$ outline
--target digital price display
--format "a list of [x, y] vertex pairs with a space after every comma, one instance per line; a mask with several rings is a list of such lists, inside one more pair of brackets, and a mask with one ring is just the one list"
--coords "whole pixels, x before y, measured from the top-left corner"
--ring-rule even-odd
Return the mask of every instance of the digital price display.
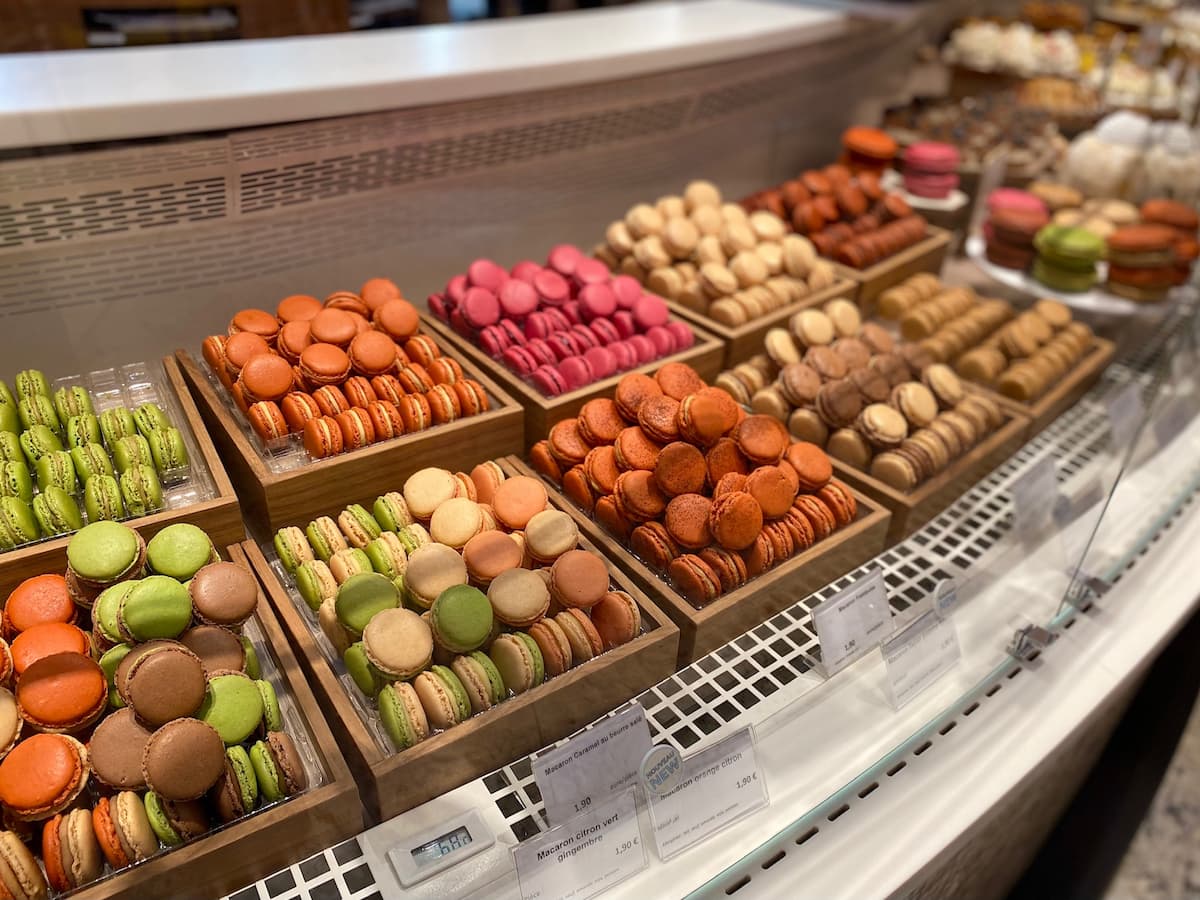
[[461, 826], [451, 831], [437, 837], [411, 850], [411, 854], [418, 866], [423, 866], [440, 859], [472, 843], [472, 837], [467, 827]]
[[475, 855], [491, 848], [495, 843], [495, 836], [476, 810], [469, 810], [440, 823], [435, 827], [409, 834], [396, 841], [386, 855], [403, 887], [408, 888], [427, 880]]

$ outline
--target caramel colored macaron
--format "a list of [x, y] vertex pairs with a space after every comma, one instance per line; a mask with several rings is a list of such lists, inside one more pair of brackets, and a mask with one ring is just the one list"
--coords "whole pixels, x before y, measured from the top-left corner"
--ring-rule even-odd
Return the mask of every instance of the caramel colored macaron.
[[744, 492], [731, 492], [720, 497], [712, 503], [710, 514], [710, 528], [716, 542], [727, 549], [740, 550], [749, 546], [761, 531], [763, 523], [763, 514], [761, 506], [752, 496]]
[[680, 494], [670, 500], [666, 508], [664, 523], [671, 536], [678, 545], [689, 550], [702, 549], [710, 544], [713, 540], [709, 525], [709, 515], [713, 504], [709, 498], [697, 493]]

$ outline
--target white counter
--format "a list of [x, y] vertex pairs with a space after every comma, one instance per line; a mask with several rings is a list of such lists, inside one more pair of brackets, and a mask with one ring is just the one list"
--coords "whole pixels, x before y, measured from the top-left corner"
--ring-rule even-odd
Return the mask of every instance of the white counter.
[[209, 131], [441, 103], [631, 77], [761, 54], [822, 40], [844, 28], [848, 18], [841, 12], [751, 0], [695, 0], [644, 4], [513, 19], [326, 36], [0, 56], [0, 149]]

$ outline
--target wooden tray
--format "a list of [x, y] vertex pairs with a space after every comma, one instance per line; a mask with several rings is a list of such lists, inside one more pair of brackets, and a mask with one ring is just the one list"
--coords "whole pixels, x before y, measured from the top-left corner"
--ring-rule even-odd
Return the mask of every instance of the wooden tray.
[[739, 326], [728, 326], [711, 319], [706, 315], [687, 308], [675, 302], [669, 302], [670, 309], [679, 317], [709, 332], [724, 343], [725, 349], [721, 370], [728, 369], [763, 351], [763, 339], [768, 330], [774, 327], [787, 327], [788, 319], [798, 311], [819, 306], [838, 297], [854, 299], [857, 284], [849, 278], [839, 278], [828, 287], [810, 294], [793, 303]]
[[[325, 774], [325, 783], [294, 798], [236, 822], [70, 895], [81, 900], [101, 900], [105, 898], [187, 897], [200, 893], [211, 898], [223, 896], [360, 832], [364, 821], [356, 784], [270, 605], [261, 594], [256, 617], [286, 688], [306, 724]], [[235, 562], [250, 566], [240, 546], [228, 547], [227, 556]]]
[[[208, 532], [216, 546], [224, 546], [241, 541], [245, 537], [238, 497], [213, 444], [207, 429], [174, 358], [166, 357], [162, 361], [168, 387], [174, 394], [186, 421], [174, 423], [182, 430], [190, 429], [204, 464], [208, 469], [216, 493], [213, 498], [190, 506], [163, 510], [138, 518], [124, 520], [147, 540], [168, 525], [183, 521], [194, 524]], [[45, 572], [66, 570], [66, 550], [70, 534], [9, 551], [0, 552], [0, 596], [5, 596], [22, 580]]]
[[478, 415], [304, 465], [296, 470], [280, 473], [269, 470], [257, 445], [244, 430], [242, 417], [221, 396], [200, 364], [183, 349], [175, 354], [240, 496], [247, 525], [262, 538], [286, 524], [302, 523], [337, 504], [339, 498], [368, 496], [379, 483], [400, 484], [413, 472], [432, 465], [455, 469], [472, 466], [476, 461], [520, 450], [523, 412], [514, 400], [466, 358], [457, 355], [467, 375], [481, 382], [492, 401], [492, 408]]
[[[485, 371], [508, 392], [519, 400], [525, 411], [524, 444], [522, 449], [526, 449], [546, 436], [553, 424], [576, 415], [585, 402], [598, 397], [611, 397], [617, 383], [627, 372], [623, 372], [579, 389], [554, 397], [547, 397], [527, 382], [436, 318], [422, 314], [423, 324], [445, 344], [454, 349], [460, 359], [468, 359]], [[696, 343], [688, 349], [629, 371], [651, 374], [667, 362], [675, 361], [689, 364], [707, 381], [711, 382], [721, 370], [725, 352], [720, 340], [687, 320], [695, 333]], [[486, 448], [471, 448], [475, 459], [503, 455], [511, 450], [490, 451]]]
[[907, 537], [933, 518], [994, 468], [1007, 459], [1022, 445], [1029, 430], [1029, 419], [1006, 408], [1010, 419], [987, 438], [955, 461], [944, 471], [921, 484], [913, 492], [903, 493], [864, 472], [833, 458], [835, 475], [890, 510], [891, 516], [886, 542], [888, 547]]
[[[698, 610], [667, 581], [630, 552], [627, 547], [561, 494], [555, 485], [544, 480], [553, 504], [569, 512], [586, 535], [621, 569], [630, 573], [638, 584], [678, 625], [680, 633], [678, 666], [685, 666], [735, 638], [883, 551], [890, 513], [875, 501], [854, 490], [858, 508], [856, 520], [818, 544]], [[518, 470], [523, 474], [540, 477], [521, 461]]]
[[[372, 821], [386, 820], [566, 736], [674, 673], [680, 631], [638, 588], [626, 573], [610, 565], [610, 579], [638, 601], [646, 631], [638, 638], [463, 723], [438, 734], [401, 753], [385, 753], [352, 704], [344, 686], [318, 646], [306, 615], [300, 611], [256, 544], [248, 540], [243, 547], [298, 654], [360, 785], [364, 802]], [[581, 536], [580, 547], [598, 553], [586, 536]], [[515, 457], [499, 461], [505, 468], [515, 472]]]
[[951, 233], [930, 225], [927, 238], [866, 269], [859, 270], [835, 263], [835, 268], [841, 276], [849, 278], [859, 284], [855, 298], [865, 314], [872, 314], [876, 298], [887, 288], [899, 283], [918, 272], [939, 273], [951, 242]]
[[975, 388], [987, 393], [1006, 410], [1029, 420], [1028, 427], [1022, 438], [1027, 441], [1046, 427], [1063, 412], [1077, 402], [1100, 377], [1115, 355], [1115, 343], [1106, 339], [1094, 336], [1092, 346], [1087, 353], [1051, 390], [1032, 403], [1022, 403], [985, 388]]

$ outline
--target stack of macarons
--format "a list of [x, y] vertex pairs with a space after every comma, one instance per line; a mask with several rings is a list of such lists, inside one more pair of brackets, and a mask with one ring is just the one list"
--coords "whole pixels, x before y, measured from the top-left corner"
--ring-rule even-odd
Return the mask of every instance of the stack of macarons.
[[638, 203], [606, 228], [605, 240], [593, 249], [595, 258], [660, 295], [731, 328], [743, 324], [831, 285], [836, 278], [832, 265], [817, 259], [815, 250], [806, 239], [788, 236], [789, 227], [775, 211], [744, 208], [739, 204], [724, 202], [718, 188], [708, 181], [689, 182], [681, 196], [667, 195], [653, 203]]
[[1093, 232], [1083, 228], [1050, 224], [1038, 231], [1034, 241], [1036, 252], [1032, 273], [1034, 278], [1051, 289], [1066, 293], [1080, 293], [1092, 289], [1098, 278], [1097, 263], [1103, 258], [1106, 248], [1105, 241]]
[[841, 139], [843, 151], [841, 162], [855, 172], [866, 171], [876, 175], [881, 175], [892, 166], [898, 151], [898, 144], [891, 135], [881, 129], [864, 126], [852, 126], [843, 132]]
[[1043, 201], [1031, 193], [1011, 188], [998, 188], [988, 195], [987, 202], [988, 217], [983, 226], [986, 258], [995, 265], [1011, 269], [1024, 270], [1029, 268], [1035, 257], [1034, 240], [1040, 230], [1048, 224], [1049, 216]]
[[748, 210], [766, 210], [783, 218], [797, 234], [807, 236], [821, 256], [856, 269], [866, 268], [924, 239], [927, 235], [927, 221], [915, 213], [900, 193], [884, 191], [878, 173], [873, 167], [859, 167], [856, 171], [841, 162], [819, 170], [809, 170], [775, 188], [753, 194], [743, 199], [741, 204]]
[[764, 337], [765, 353], [718, 376], [716, 383], [750, 406], [754, 411], [785, 422], [792, 438], [823, 448], [831, 456], [906, 492], [939, 472], [993, 431], [1004, 419], [996, 403], [966, 391], [951, 367], [935, 364], [934, 358], [917, 343], [896, 341], [888, 331], [874, 322], [862, 322], [855, 307], [833, 301], [823, 310], [805, 310], [792, 317], [788, 328], [773, 329]]
[[671, 317], [664, 298], [645, 291], [638, 281], [628, 276], [613, 276], [603, 262], [585, 256], [578, 248], [565, 244], [552, 247], [544, 266], [526, 259], [507, 270], [489, 259], [477, 259], [447, 283], [444, 291], [429, 298], [430, 311], [547, 396], [557, 396], [619, 373], [690, 348], [696, 339], [689, 325]]
[[957, 148], [953, 144], [931, 141], [921, 141], [909, 145], [904, 152], [903, 183], [906, 191], [914, 196], [933, 199], [946, 199], [959, 186], [958, 169], [960, 158]]
[[829, 459], [818, 446], [791, 442], [785, 426], [771, 416], [747, 414], [727, 392], [708, 385], [687, 365], [669, 362], [653, 376], [630, 374], [620, 380], [613, 397], [590, 400], [577, 416], [555, 424], [548, 437], [530, 449], [531, 465], [654, 569], [668, 577], [678, 592], [699, 608], [805, 550], [856, 518], [855, 494], [833, 477]]
[[31, 369], [19, 372], [14, 381], [15, 393], [0, 380], [0, 551], [80, 529], [85, 521], [117, 520], [146, 514], [164, 506], [162, 481], [185, 477], [190, 460], [183, 436], [156, 402], [146, 402], [132, 411], [120, 405], [98, 413], [87, 390], [78, 384], [62, 386], [52, 392], [43, 372]]
[[428, 467], [413, 474], [400, 489], [378, 497], [370, 509], [354, 503], [337, 515], [320, 517], [304, 527], [283, 527], [273, 538], [281, 578], [294, 589], [297, 604], [313, 614], [331, 659], [340, 662], [361, 692], [373, 699], [380, 723], [397, 750], [403, 750], [634, 638], [641, 632], [641, 612], [627, 592], [612, 589], [607, 566], [597, 554], [580, 549], [578, 529], [570, 515], [549, 505], [547, 491], [537, 478], [507, 475], [496, 462], [485, 462], [466, 473]]
[[233, 316], [224, 335], [208, 336], [201, 345], [204, 358], [268, 451], [290, 446], [289, 435], [298, 436], [311, 459], [320, 459], [474, 415], [490, 408], [489, 398], [477, 380], [466, 377], [458, 360], [446, 355], [433, 337], [420, 331], [419, 312], [386, 277], [365, 281], [358, 293], [338, 290], [321, 301], [309, 295], [290, 295], [279, 302], [274, 313], [259, 309], [243, 309]]
[[1178, 235], [1170, 226], [1150, 223], [1125, 226], [1114, 230], [1107, 238], [1108, 269], [1106, 287], [1111, 293], [1140, 302], [1156, 302], [1165, 299], [1170, 288], [1179, 282], [1179, 266], [1175, 251]]
[[[8, 595], [0, 623], [0, 799], [5, 822], [22, 824], [0, 835], [0, 861], [21, 864], [22, 896], [46, 896], [47, 885], [59, 893], [79, 888], [104, 874], [105, 864], [115, 871], [207, 833], [215, 823], [231, 821], [307, 787], [308, 775], [296, 744], [285, 730], [276, 685], [260, 676], [258, 655], [242, 628], [258, 603], [258, 584], [248, 569], [218, 560], [207, 534], [190, 524], [168, 526], [148, 542], [120, 523], [100, 522], [82, 528], [68, 544], [68, 576], [45, 574], [25, 580]], [[38, 835], [45, 876], [17, 834]]]
[[1175, 233], [1173, 248], [1175, 259], [1175, 278], [1173, 283], [1179, 285], [1186, 283], [1190, 277], [1193, 265], [1200, 254], [1200, 245], [1197, 241], [1197, 231], [1200, 226], [1200, 219], [1195, 208], [1179, 201], [1165, 198], [1153, 198], [1144, 202], [1139, 209], [1141, 221], [1147, 224], [1155, 224], [1170, 227]]

